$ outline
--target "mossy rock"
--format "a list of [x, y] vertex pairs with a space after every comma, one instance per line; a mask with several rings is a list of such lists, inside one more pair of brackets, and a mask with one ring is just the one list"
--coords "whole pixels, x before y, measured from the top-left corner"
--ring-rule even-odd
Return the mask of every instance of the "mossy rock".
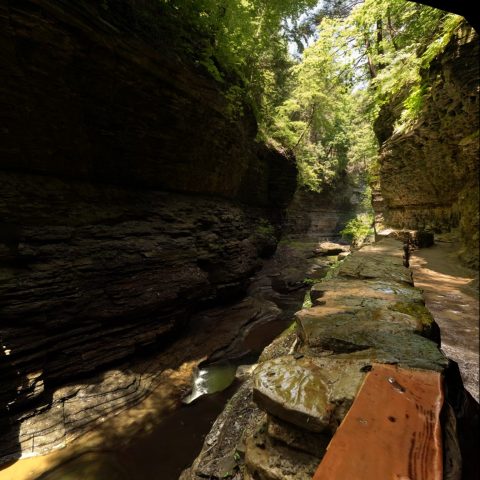
[[418, 332], [422, 335], [439, 343], [440, 343], [439, 332], [439, 328], [430, 312], [424, 305], [417, 303], [400, 301], [402, 302], [397, 302], [389, 307], [390, 310], [406, 314], [416, 319], [419, 327]]

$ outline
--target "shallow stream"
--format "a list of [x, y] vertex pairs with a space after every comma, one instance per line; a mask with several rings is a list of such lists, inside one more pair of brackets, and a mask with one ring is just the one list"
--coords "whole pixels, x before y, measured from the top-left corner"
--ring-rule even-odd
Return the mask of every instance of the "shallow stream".
[[[311, 254], [314, 243], [310, 238], [308, 242], [295, 244], [295, 252], [288, 254], [292, 247], [284, 247], [287, 253], [271, 259], [253, 281], [249, 291], [252, 298], [258, 295], [277, 305], [279, 314], [274, 320], [254, 320], [246, 322], [231, 344], [214, 351], [219, 332], [218, 322], [225, 316], [238, 315], [239, 310], [228, 306], [216, 313], [210, 326], [192, 321], [192, 330], [186, 339], [171, 346], [169, 355], [192, 347], [196, 353], [188, 356], [193, 359], [166, 374], [166, 380], [140, 403], [119, 413], [67, 445], [46, 455], [23, 459], [0, 471], [0, 480], [177, 480], [183, 470], [189, 467], [201, 449], [205, 436], [229, 399], [234, 394], [241, 382], [236, 376], [238, 367], [252, 365], [266, 346], [292, 323], [293, 314], [302, 307], [307, 286], [302, 282], [305, 277], [321, 279], [334, 259], [313, 259]], [[203, 343], [209, 343], [214, 352], [206, 359], [202, 357]], [[288, 272], [288, 281], [281, 281], [284, 270]], [[281, 287], [274, 291], [272, 277]], [[288, 269], [284, 268], [287, 260], [292, 264]], [[199, 328], [202, 334], [197, 338]]]

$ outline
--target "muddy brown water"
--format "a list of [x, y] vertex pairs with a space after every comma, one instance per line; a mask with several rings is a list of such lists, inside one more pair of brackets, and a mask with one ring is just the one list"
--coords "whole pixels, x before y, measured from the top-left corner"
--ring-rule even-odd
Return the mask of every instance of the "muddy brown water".
[[199, 401], [189, 405], [183, 405], [166, 418], [151, 432], [142, 436], [127, 447], [111, 450], [96, 449], [92, 451], [86, 451], [39, 476], [36, 480], [75, 480], [79, 479], [88, 480], [144, 480], [153, 479], [164, 480], [177, 479], [184, 468], [187, 468], [202, 446], [206, 434], [210, 429], [215, 419], [222, 411], [226, 402], [236, 389], [238, 385], [231, 385], [227, 390], [206, 396]]
[[[46, 455], [19, 460], [0, 471], [0, 480], [177, 480], [183, 469], [189, 467], [201, 449], [205, 437], [212, 425], [240, 384], [235, 375], [238, 365], [253, 364], [265, 346], [291, 324], [293, 312], [300, 307], [292, 303], [290, 311], [284, 311], [280, 319], [251, 326], [242, 341], [231, 354], [234, 358], [224, 358], [209, 364], [203, 361], [195, 370], [194, 383], [199, 382], [203, 390], [186, 405], [168, 385], [158, 388], [140, 404], [106, 421], [103, 426], [78, 438], [66, 447]], [[146, 410], [157, 418], [143, 421], [144, 431], [129, 434], [128, 425], [138, 416], [144, 416]], [[192, 374], [188, 366], [173, 374], [173, 379], [184, 380]]]

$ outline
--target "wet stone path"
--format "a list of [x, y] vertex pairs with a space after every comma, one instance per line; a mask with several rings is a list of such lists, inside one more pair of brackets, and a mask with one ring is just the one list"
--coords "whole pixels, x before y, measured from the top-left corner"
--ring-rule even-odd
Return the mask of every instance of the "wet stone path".
[[[296, 328], [287, 330], [264, 350], [255, 369], [228, 404], [207, 436], [202, 451], [191, 467], [182, 474], [181, 480], [197, 480], [232, 476], [235, 480], [260, 478], [266, 480], [311, 480], [338, 428], [352, 405], [365, 378], [381, 364], [407, 370], [414, 379], [423, 373], [441, 378], [449, 362], [438, 348], [438, 328], [423, 302], [421, 291], [413, 286], [411, 271], [403, 265], [402, 243], [390, 238], [386, 238], [377, 243], [368, 245], [348, 256], [324, 279], [314, 284], [310, 292], [311, 304], [296, 313]], [[391, 478], [408, 478], [410, 452], [423, 451], [421, 432], [440, 431], [439, 407], [427, 411], [421, 409], [423, 390], [417, 391], [408, 384], [400, 385], [393, 376], [386, 376], [381, 382], [387, 394], [384, 404], [388, 408], [396, 395], [408, 396], [415, 405], [415, 415], [408, 413], [409, 423], [413, 430], [411, 441], [404, 444], [408, 452], [400, 452], [401, 464], [391, 472]], [[419, 464], [421, 468], [440, 474], [441, 466], [432, 463], [432, 458], [441, 458], [439, 443], [430, 435], [425, 441], [433, 454]], [[388, 412], [387, 427], [402, 432], [401, 422], [396, 422], [396, 416], [405, 414], [404, 410]], [[433, 403], [440, 407], [443, 401], [440, 385], [434, 391]], [[367, 428], [374, 428], [379, 422], [376, 417]], [[427, 427], [425, 423], [427, 418], [432, 423]], [[397, 444], [390, 451], [397, 452]]]

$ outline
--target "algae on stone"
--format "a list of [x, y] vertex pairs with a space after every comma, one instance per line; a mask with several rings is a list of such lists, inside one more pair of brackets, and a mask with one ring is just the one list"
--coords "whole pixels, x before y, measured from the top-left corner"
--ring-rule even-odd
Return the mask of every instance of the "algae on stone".
[[312, 432], [335, 431], [355, 396], [364, 376], [362, 369], [369, 361], [354, 359], [317, 358], [308, 356], [288, 355], [267, 361], [259, 365], [253, 375], [253, 399], [262, 408], [272, 415]]

